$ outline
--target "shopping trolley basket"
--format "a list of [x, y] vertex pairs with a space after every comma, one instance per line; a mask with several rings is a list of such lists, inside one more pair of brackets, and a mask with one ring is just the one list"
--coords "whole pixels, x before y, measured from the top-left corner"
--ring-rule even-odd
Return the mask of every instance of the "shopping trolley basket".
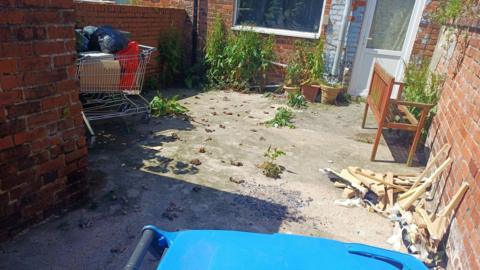
[[139, 45], [132, 48], [114, 55], [96, 52], [83, 53], [77, 61], [77, 71], [76, 76], [80, 83], [80, 100], [82, 101], [83, 109], [82, 115], [86, 125], [92, 137], [96, 136], [90, 122], [97, 120], [118, 117], [122, 117], [137, 114], [142, 114], [148, 118], [150, 113], [149, 102], [140, 95], [144, 80], [147, 65], [155, 48], [143, 45]]

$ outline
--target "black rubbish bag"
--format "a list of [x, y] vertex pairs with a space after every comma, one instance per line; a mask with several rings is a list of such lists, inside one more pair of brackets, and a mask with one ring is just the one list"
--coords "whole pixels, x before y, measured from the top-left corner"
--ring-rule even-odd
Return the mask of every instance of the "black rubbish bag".
[[115, 53], [126, 48], [129, 42], [125, 35], [116, 29], [110, 26], [99, 26], [93, 33], [90, 38], [89, 49], [92, 50], [99, 50], [105, 53]]
[[89, 39], [86, 37], [81, 29], [75, 29], [76, 41], [76, 51], [79, 52], [84, 52], [89, 50]]

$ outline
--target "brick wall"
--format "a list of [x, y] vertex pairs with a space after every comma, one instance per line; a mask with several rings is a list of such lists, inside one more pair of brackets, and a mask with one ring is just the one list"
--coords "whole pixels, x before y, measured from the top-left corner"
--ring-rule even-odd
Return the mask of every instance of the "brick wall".
[[414, 44], [412, 51], [412, 59], [427, 59], [432, 57], [435, 48], [439, 37], [440, 26], [432, 22], [431, 17], [432, 12], [436, 10], [439, 4], [438, 0], [428, 0], [425, 7]]
[[73, 29], [75, 18], [72, 0], [28, 1], [0, 1], [0, 239], [4, 239], [30, 225], [41, 220], [61, 208], [74, 205], [85, 197], [87, 186], [85, 178], [87, 149], [85, 144], [84, 129], [81, 113], [81, 104], [78, 98], [78, 86], [74, 78], [75, 72], [75, 42]]
[[[233, 27], [234, 7], [235, 0], [209, 0], [203, 1], [199, 0], [198, 21], [198, 50], [202, 53], [208, 33], [213, 25], [216, 15], [219, 14], [227, 28]], [[332, 65], [335, 52], [336, 44], [338, 44], [338, 33], [345, 4], [345, 0], [326, 0], [324, 14], [326, 14], [329, 20], [322, 30], [322, 38], [326, 38], [331, 45], [326, 45], [326, 67], [329, 71]], [[345, 61], [341, 60], [342, 65], [340, 71], [345, 66], [352, 66], [355, 55], [366, 5], [366, 0], [354, 0], [352, 4], [352, 15], [350, 18], [350, 27], [346, 35], [345, 44], [346, 50], [344, 55]], [[275, 38], [274, 50], [277, 56], [277, 61], [285, 63], [287, 62], [294, 49], [294, 42], [297, 40], [316, 41], [311, 39], [305, 39], [293, 37], [276, 35]], [[135, 5], [157, 7], [168, 7], [181, 8], [185, 9], [191, 21], [193, 13], [193, 0], [134, 0]], [[124, 0], [117, 0], [117, 2], [127, 3], [133, 3], [132, 1]], [[280, 71], [275, 68], [274, 71]]]
[[[136, 41], [143, 45], [157, 47], [159, 42], [159, 37], [164, 33], [170, 29], [174, 29], [180, 33], [183, 40], [185, 56], [185, 61], [189, 63], [191, 52], [191, 24], [185, 9], [165, 8], [136, 6], [94, 3], [88, 2], [75, 2], [76, 18], [76, 27], [80, 28], [87, 25], [110, 25], [114, 27], [131, 33], [131, 39]], [[156, 52], [149, 63], [147, 72], [152, 73], [158, 71], [158, 65], [155, 57], [157, 54]]]
[[[446, 242], [446, 251], [449, 259], [447, 269], [480, 269], [480, 208], [478, 204], [480, 200], [480, 65], [480, 23], [476, 27], [468, 29], [461, 26], [460, 39], [448, 42], [444, 32], [435, 51], [434, 57], [438, 62], [435, 68], [438, 73], [445, 74], [446, 81], [441, 92], [441, 98], [438, 105], [438, 112], [430, 129], [427, 144], [434, 154], [443, 144], [448, 143], [452, 145], [450, 156], [454, 161], [449, 172], [443, 174], [435, 191], [435, 196], [431, 206], [445, 205], [457, 190], [463, 181], [468, 182], [470, 186], [452, 222]], [[456, 35], [449, 34], [450, 38]]]

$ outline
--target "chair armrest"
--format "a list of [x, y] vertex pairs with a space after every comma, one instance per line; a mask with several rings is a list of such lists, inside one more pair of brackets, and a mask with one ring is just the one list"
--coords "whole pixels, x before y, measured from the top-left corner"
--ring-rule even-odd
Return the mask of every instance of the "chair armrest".
[[430, 109], [435, 105], [430, 104], [415, 102], [404, 101], [398, 100], [391, 100], [391, 102], [397, 105], [402, 105], [410, 107], [415, 107], [423, 109]]

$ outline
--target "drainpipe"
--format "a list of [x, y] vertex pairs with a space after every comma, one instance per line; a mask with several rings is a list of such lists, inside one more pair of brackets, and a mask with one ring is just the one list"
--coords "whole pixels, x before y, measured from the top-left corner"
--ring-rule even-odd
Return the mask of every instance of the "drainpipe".
[[349, 16], [351, 9], [352, 4], [352, 0], [345, 0], [345, 7], [343, 13], [341, 26], [339, 36], [339, 41], [337, 45], [332, 69], [332, 75], [337, 77], [338, 73], [338, 68], [343, 45], [346, 33], [346, 28], [347, 30]]
[[196, 53], [197, 55], [197, 35], [198, 7], [198, 0], [194, 0], [193, 3], [192, 25], [192, 34], [191, 32], [192, 40], [192, 50], [191, 57], [192, 57], [191, 61], [192, 67], [196, 62], [197, 58]]

